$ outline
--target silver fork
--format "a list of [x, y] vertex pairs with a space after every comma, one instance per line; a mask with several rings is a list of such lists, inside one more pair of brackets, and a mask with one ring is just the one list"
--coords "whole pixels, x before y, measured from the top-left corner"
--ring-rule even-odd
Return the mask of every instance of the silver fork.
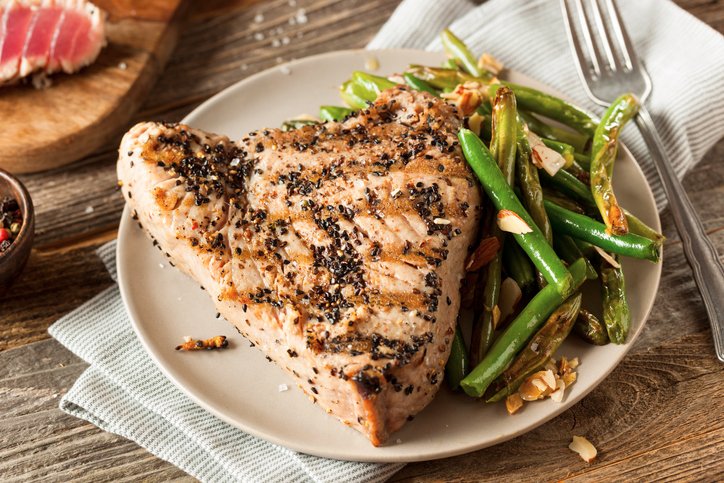
[[716, 353], [719, 360], [724, 362], [724, 271], [716, 250], [704, 231], [702, 224], [675, 172], [649, 113], [643, 104], [653, 88], [650, 76], [636, 55], [631, 41], [620, 18], [620, 14], [613, 0], [589, 0], [589, 9], [584, 8], [581, 0], [561, 0], [564, 20], [579, 74], [588, 95], [597, 104], [607, 106], [621, 94], [631, 92], [639, 98], [641, 107], [635, 121], [647, 144], [662, 182], [676, 226], [683, 243], [684, 252], [691, 266], [710, 321]]

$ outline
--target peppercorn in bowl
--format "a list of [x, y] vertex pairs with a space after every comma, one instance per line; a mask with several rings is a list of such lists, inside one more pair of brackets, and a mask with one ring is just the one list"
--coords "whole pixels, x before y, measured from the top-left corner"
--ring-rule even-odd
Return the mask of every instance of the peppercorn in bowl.
[[27, 190], [19, 180], [6, 171], [0, 169], [0, 296], [2, 296], [12, 282], [23, 269], [29, 257], [34, 237], [34, 213], [32, 201]]

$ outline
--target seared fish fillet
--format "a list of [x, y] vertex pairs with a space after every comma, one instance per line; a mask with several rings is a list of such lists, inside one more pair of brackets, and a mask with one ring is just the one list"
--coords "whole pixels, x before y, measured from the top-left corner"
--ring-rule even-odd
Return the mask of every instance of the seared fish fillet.
[[286, 132], [275, 129], [253, 132], [239, 142], [176, 124], [140, 123], [123, 137], [117, 169], [124, 196], [141, 224], [180, 269], [205, 287], [222, 315], [261, 350], [292, 375], [313, 401], [379, 446], [431, 401], [442, 382], [460, 303], [459, 289], [466, 257], [480, 218], [481, 195], [455, 138], [461, 122], [455, 108], [427, 94], [398, 87], [384, 92], [374, 105], [340, 123], [327, 123]]

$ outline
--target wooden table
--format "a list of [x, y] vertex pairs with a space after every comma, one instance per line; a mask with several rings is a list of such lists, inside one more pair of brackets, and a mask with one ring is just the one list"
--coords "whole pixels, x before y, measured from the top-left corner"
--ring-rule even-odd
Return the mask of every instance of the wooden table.
[[[582, 402], [549, 423], [515, 440], [464, 456], [407, 465], [392, 480], [557, 480], [561, 479], [622, 480], [677, 479], [724, 480], [724, 366], [716, 360], [704, 310], [668, 211], [661, 216], [667, 241], [661, 290], [644, 332], [623, 364]], [[190, 479], [186, 474], [134, 444], [61, 412], [56, 404], [87, 366], [46, 334], [47, 326], [112, 283], [94, 250], [115, 237], [123, 202], [115, 186], [116, 143], [66, 169], [23, 177], [35, 201], [37, 213], [37, 243], [26, 271], [0, 303], [0, 481], [48, 478], [59, 480]], [[178, 120], [211, 94], [251, 74], [287, 60], [330, 50], [363, 47], [395, 8], [397, 0], [282, 0], [262, 1], [206, 1], [189, 14], [178, 49], [136, 119]], [[724, 251], [724, 142], [720, 141], [684, 182], [720, 254]], [[680, 5], [721, 32], [724, 28], [724, 1], [715, 0], [676, 0]], [[599, 448], [599, 461], [589, 466], [567, 449], [572, 432], [585, 435]], [[290, 25], [289, 20], [303, 6], [308, 22]], [[254, 40], [255, 30], [264, 32], [264, 40]], [[257, 24], [253, 18], [262, 11], [264, 18]]]

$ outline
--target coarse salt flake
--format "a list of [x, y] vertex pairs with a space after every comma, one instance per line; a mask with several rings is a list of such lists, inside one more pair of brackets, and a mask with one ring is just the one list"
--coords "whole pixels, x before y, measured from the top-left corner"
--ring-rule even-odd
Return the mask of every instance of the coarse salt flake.
[[121, 70], [125, 70], [129, 67], [128, 66], [126, 62], [121, 62], [118, 64], [118, 68]]
[[279, 384], [278, 389], [279, 392], [283, 392], [288, 391], [288, 386], [285, 384]]
[[87, 206], [84, 211], [87, 214], [93, 213], [94, 211], [94, 207], [92, 206]]
[[262, 13], [258, 13], [254, 18], [254, 22], [256, 23], [260, 23], [264, 21], [264, 16]]

